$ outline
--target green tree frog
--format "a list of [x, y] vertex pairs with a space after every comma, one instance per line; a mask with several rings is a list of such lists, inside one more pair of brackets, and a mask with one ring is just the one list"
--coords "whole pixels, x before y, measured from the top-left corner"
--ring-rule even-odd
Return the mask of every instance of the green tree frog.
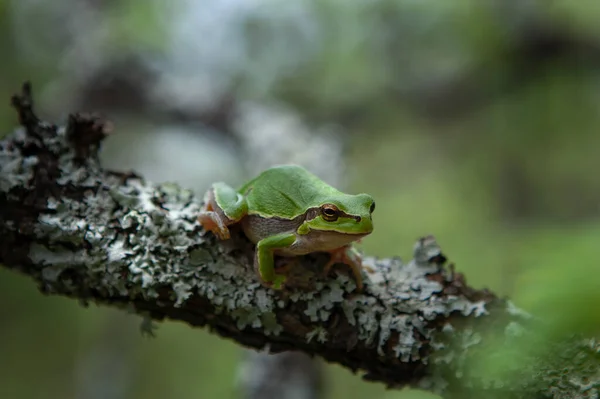
[[352, 247], [352, 243], [371, 233], [373, 229], [372, 215], [376, 204], [369, 194], [352, 195], [338, 191], [302, 167], [295, 165], [282, 165], [267, 169], [237, 190], [222, 182], [214, 183], [205, 194], [203, 206], [198, 218], [205, 230], [211, 231], [221, 240], [230, 239], [229, 225], [240, 223], [245, 234], [256, 245], [254, 266], [263, 284], [274, 289], [281, 289], [286, 279], [285, 274], [277, 274], [274, 265], [274, 256], [293, 257], [315, 252], [328, 252], [332, 256], [323, 269], [326, 276], [334, 263], [344, 263], [351, 267], [359, 291], [362, 290], [361, 259], [357, 251]]

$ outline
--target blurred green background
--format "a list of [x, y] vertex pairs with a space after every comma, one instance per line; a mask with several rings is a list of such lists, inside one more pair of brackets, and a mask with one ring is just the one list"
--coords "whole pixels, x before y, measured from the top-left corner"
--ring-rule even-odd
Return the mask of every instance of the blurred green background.
[[[0, 110], [0, 129], [8, 134], [17, 122], [8, 100], [27, 78], [33, 82], [39, 115], [60, 124], [73, 111], [102, 111], [117, 127], [103, 148], [104, 164], [114, 169], [134, 169], [154, 181], [177, 181], [201, 194], [215, 179], [238, 183], [273, 163], [294, 162], [303, 164], [329, 182], [351, 192], [366, 191], [376, 197], [375, 231], [361, 247], [369, 255], [411, 257], [412, 245], [418, 237], [432, 233], [471, 285], [511, 297], [518, 306], [547, 318], [555, 332], [598, 333], [600, 205], [600, 1], [444, 0], [299, 0], [292, 2], [268, 0], [103, 0], [0, 0], [1, 96], [7, 100]], [[0, 398], [239, 398], [237, 382], [241, 347], [178, 323], [161, 323], [155, 340], [143, 338], [139, 332], [140, 318], [105, 308], [85, 308], [69, 299], [42, 296], [27, 278], [0, 269]], [[326, 398], [424, 398], [433, 396], [420, 392], [387, 391], [379, 384], [367, 383], [338, 366], [325, 366]]]

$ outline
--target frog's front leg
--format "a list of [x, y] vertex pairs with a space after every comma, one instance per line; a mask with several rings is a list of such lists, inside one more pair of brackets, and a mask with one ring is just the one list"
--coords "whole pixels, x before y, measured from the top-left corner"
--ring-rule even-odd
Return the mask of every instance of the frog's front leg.
[[224, 183], [215, 183], [206, 193], [204, 199], [204, 204], [198, 217], [198, 220], [205, 230], [211, 231], [222, 240], [230, 239], [230, 232], [227, 226], [239, 222], [247, 213], [247, 204], [245, 198], [234, 189]]
[[296, 237], [294, 233], [283, 233], [264, 238], [257, 243], [254, 264], [254, 266], [260, 278], [264, 284], [274, 289], [282, 289], [282, 284], [286, 281], [286, 276], [282, 274], [276, 274], [274, 264], [274, 253], [277, 249], [289, 247], [296, 241]]
[[362, 259], [360, 254], [352, 245], [348, 245], [328, 252], [330, 253], [331, 257], [328, 263], [324, 267], [323, 273], [326, 277], [330, 271], [332, 266], [337, 263], [343, 263], [347, 265], [351, 268], [357, 287], [357, 292], [362, 292], [363, 288], [362, 275]]

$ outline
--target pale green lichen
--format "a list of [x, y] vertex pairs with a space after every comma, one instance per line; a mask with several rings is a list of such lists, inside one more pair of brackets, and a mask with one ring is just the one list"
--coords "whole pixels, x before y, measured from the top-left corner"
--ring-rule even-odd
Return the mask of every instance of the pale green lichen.
[[210, 252], [202, 248], [195, 248], [189, 252], [189, 256], [188, 260], [187, 265], [192, 268], [197, 268], [201, 269], [205, 264], [215, 262]]
[[307, 308], [303, 313], [310, 317], [311, 321], [315, 322], [322, 321], [327, 321], [331, 312], [331, 309], [338, 304], [344, 302], [344, 290], [338, 285], [332, 283], [327, 284], [327, 288], [323, 288], [319, 291], [319, 295], [309, 299], [307, 303]]
[[306, 339], [308, 344], [309, 343], [316, 337], [317, 341], [321, 343], [326, 343], [327, 339], [327, 330], [321, 326], [319, 326], [314, 329], [306, 334]]
[[[8, 148], [5, 145], [0, 152], [0, 192], [8, 193], [12, 189], [16, 187], [26, 187], [33, 177], [36, 166], [38, 162], [38, 158], [33, 156], [24, 157], [20, 155], [20, 150], [14, 146]], [[21, 134], [24, 134], [24, 129], [21, 129]]]
[[262, 324], [266, 335], [273, 335], [277, 336], [283, 331], [283, 327], [278, 323], [276, 316], [273, 312], [266, 312], [261, 314], [261, 318]]
[[356, 324], [356, 318], [354, 314], [355, 309], [356, 310], [357, 306], [355, 300], [347, 300], [341, 303], [341, 305], [344, 313], [348, 322], [351, 326], [355, 326]]
[[192, 285], [186, 282], [179, 281], [171, 285], [175, 294], [176, 300], [174, 306], [179, 307], [184, 304], [184, 303], [192, 294]]

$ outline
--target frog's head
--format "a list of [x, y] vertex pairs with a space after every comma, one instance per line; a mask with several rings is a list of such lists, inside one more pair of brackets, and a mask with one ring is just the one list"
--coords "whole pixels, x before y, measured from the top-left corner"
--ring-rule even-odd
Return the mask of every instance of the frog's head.
[[375, 208], [375, 202], [369, 194], [345, 195], [338, 195], [333, 198], [323, 201], [318, 207], [314, 207], [308, 210], [305, 220], [304, 226], [310, 230], [324, 231], [363, 236], [371, 233], [373, 229], [372, 214]]

